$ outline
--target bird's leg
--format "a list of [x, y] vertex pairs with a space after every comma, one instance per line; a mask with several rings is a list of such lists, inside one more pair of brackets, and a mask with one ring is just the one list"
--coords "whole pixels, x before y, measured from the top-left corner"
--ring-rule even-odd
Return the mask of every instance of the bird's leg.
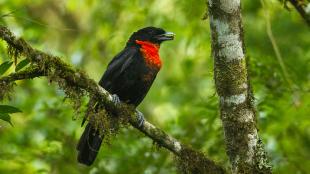
[[117, 94], [113, 94], [112, 97], [113, 104], [114, 102], [116, 105], [120, 103], [121, 103], [121, 102]]
[[145, 120], [144, 117], [143, 113], [139, 112], [141, 111], [136, 110], [137, 115], [138, 119], [138, 127], [141, 127], [143, 124]]

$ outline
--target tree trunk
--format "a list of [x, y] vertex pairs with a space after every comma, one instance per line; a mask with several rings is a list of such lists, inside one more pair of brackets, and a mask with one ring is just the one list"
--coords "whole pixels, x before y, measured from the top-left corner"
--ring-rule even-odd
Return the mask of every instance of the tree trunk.
[[253, 104], [253, 99], [247, 71], [247, 65], [245, 55], [245, 51], [243, 39], [243, 32], [241, 16], [240, 0], [209, 0], [208, 5], [210, 20], [212, 43], [212, 55], [214, 59], [214, 75], [217, 92], [220, 98], [220, 102], [221, 118], [224, 129], [225, 138], [227, 149], [227, 153], [230, 159], [232, 166], [232, 173], [271, 173], [271, 168], [268, 164], [266, 154], [256, 128], [256, 113]]

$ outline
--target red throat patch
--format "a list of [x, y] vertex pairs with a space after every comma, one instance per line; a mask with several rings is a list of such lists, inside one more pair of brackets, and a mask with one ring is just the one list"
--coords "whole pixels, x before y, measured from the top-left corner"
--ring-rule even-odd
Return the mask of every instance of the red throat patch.
[[154, 44], [150, 42], [146, 41], [142, 41], [136, 40], [136, 43], [140, 45], [142, 45], [141, 46], [140, 50], [143, 56], [144, 57], [147, 64], [148, 65], [151, 67], [155, 67], [160, 69], [162, 64], [161, 60], [160, 59], [158, 51], [159, 51], [159, 44]]

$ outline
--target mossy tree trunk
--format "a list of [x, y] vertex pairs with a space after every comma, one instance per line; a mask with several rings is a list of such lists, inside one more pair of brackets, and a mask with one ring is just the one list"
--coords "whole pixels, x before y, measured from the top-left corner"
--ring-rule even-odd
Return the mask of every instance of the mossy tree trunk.
[[243, 39], [243, 32], [241, 16], [240, 0], [209, 0], [208, 5], [210, 20], [212, 43], [212, 55], [214, 58], [214, 73], [217, 92], [220, 98], [220, 102], [221, 118], [223, 125], [228, 156], [232, 165], [232, 173], [271, 173], [271, 168], [268, 164], [266, 154], [261, 141], [258, 135], [256, 124], [256, 113], [253, 104], [253, 99], [248, 76], [245, 54], [245, 49]]

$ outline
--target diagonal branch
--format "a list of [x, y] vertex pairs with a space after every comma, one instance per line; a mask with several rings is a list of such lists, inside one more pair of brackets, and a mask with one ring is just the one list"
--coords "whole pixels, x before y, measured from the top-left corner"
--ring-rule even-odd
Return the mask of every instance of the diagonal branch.
[[5, 77], [0, 78], [0, 85], [4, 82], [13, 82], [16, 80], [31, 79], [37, 77], [45, 76], [58, 77], [65, 81], [79, 90], [82, 90], [92, 95], [97, 96], [99, 102], [105, 105], [112, 105], [112, 108], [123, 113], [130, 114], [129, 121], [130, 124], [150, 138], [160, 146], [166, 148], [178, 157], [182, 170], [192, 173], [226, 173], [222, 166], [218, 165], [213, 161], [205, 156], [202, 152], [193, 149], [183, 144], [160, 129], [151, 124], [146, 120], [140, 127], [137, 115], [138, 114], [128, 107], [118, 107], [113, 103], [111, 94], [110, 94], [97, 83], [88, 77], [84, 72], [74, 69], [59, 58], [37, 50], [31, 47], [27, 42], [22, 39], [17, 39], [6, 27], [0, 26], [0, 38], [8, 43], [8, 52], [16, 59], [19, 55], [23, 55], [29, 59], [32, 64], [29, 69], [15, 73], [13, 73]]
[[[155, 141], [162, 146], [166, 148], [172, 152], [177, 155], [179, 155], [182, 147], [181, 143], [175, 139], [171, 137], [161, 130], [157, 128], [153, 125], [147, 121], [144, 122], [142, 126], [139, 126], [139, 122], [133, 117], [133, 119], [129, 121], [133, 126]], [[28, 69], [14, 73], [9, 74], [11, 75], [5, 76], [0, 78], [0, 82], [13, 82], [19, 80], [31, 79], [39, 77], [43, 77], [47, 75], [39, 68], [37, 67], [30, 67]], [[98, 84], [96, 88], [99, 90], [95, 92], [102, 96], [107, 97], [108, 101], [112, 102], [112, 96], [103, 88], [99, 85]], [[81, 88], [85, 88], [85, 86], [78, 84], [74, 84]]]
[[[310, 26], [310, 13], [309, 11], [307, 12], [305, 7], [306, 5], [304, 1], [302, 0], [289, 0], [290, 3], [294, 6], [297, 11], [302, 17], [304, 19], [308, 26]], [[310, 5], [308, 2], [308, 6]]]

